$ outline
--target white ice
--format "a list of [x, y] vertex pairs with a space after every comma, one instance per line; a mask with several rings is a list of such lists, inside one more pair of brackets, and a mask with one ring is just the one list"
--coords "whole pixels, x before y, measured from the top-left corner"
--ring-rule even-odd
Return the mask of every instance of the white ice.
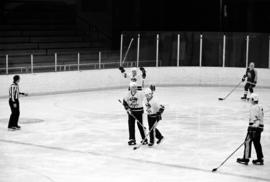
[[[17, 131], [7, 131], [7, 124], [10, 112], [7, 99], [0, 99], [0, 182], [78, 182], [101, 181], [136, 181], [145, 182], [153, 181], [157, 182], [170, 181], [227, 181], [270, 181], [270, 132], [269, 128], [270, 110], [270, 92], [266, 89], [255, 89], [260, 96], [260, 102], [263, 106], [265, 111], [265, 129], [262, 135], [262, 144], [265, 160], [265, 166], [255, 166], [251, 164], [245, 166], [235, 162], [237, 157], [243, 157], [243, 147], [219, 169], [215, 174], [210, 171], [216, 167], [244, 141], [248, 124], [248, 115], [249, 103], [239, 100], [243, 93], [243, 89], [238, 89], [226, 101], [218, 101], [218, 97], [225, 96], [232, 88], [210, 87], [158, 87], [156, 93], [158, 99], [166, 108], [163, 118], [158, 127], [165, 137], [164, 143], [152, 148], [146, 146], [134, 151], [127, 143], [128, 139], [127, 114], [117, 100], [126, 94], [127, 89], [99, 91], [28, 97], [21, 98], [21, 115], [20, 124], [23, 130]], [[252, 153], [252, 159], [256, 158], [255, 151], [253, 148]], [[136, 128], [137, 142], [141, 141]], [[146, 118], [143, 125], [147, 126]]]

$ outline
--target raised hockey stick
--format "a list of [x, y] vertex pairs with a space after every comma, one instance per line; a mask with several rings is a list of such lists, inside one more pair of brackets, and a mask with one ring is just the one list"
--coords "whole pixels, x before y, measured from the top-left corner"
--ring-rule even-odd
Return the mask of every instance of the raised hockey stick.
[[236, 150], [235, 148], [235, 151], [228, 156], [217, 168], [213, 168], [212, 171], [212, 172], [216, 172], [220, 167], [224, 165], [224, 163], [236, 153], [241, 147], [245, 144], [246, 140], [242, 143], [241, 144]]
[[218, 100], [224, 100], [229, 96], [230, 96], [235, 89], [239, 87], [239, 86], [242, 82], [242, 80], [228, 93], [225, 97], [221, 98], [218, 98]]
[[130, 42], [124, 57], [122, 62], [121, 65], [123, 65], [125, 61], [129, 51], [134, 39], [132, 38]]
[[[141, 123], [139, 121], [131, 112], [128, 112], [128, 114], [132, 116], [136, 121], [138, 123], [140, 124], [138, 125], [141, 125], [143, 127], [144, 131], [146, 130], [146, 127]], [[119, 99], [117, 100], [123, 105], [122, 101]], [[145, 133], [145, 132], [144, 132], [144, 133]]]

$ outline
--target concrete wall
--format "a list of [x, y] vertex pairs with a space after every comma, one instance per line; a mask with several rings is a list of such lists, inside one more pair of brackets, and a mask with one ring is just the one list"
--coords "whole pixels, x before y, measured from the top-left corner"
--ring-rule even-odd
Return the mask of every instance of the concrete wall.
[[[106, 69], [104, 70], [97, 70], [64, 72], [27, 74], [22, 74], [21, 77], [20, 89], [33, 95], [50, 94], [69, 92], [83, 91], [127, 87], [129, 81], [123, 78], [118, 69]], [[234, 86], [240, 81], [245, 71], [245, 68], [229, 68], [207, 67], [163, 67], [157, 68], [146, 68], [147, 72], [147, 77], [146, 84], [154, 84], [158, 86]], [[257, 69], [259, 77], [257, 87], [270, 88], [270, 69]], [[12, 81], [13, 75], [0, 75], [0, 98], [7, 97], [8, 93], [8, 89]]]

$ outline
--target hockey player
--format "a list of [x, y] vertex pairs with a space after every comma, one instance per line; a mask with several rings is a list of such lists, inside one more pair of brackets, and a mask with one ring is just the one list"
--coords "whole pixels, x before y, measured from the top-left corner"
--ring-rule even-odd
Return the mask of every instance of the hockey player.
[[257, 159], [252, 161], [253, 164], [258, 165], [262, 165], [264, 164], [263, 155], [262, 149], [260, 141], [261, 137], [261, 132], [263, 131], [264, 125], [263, 120], [264, 114], [262, 106], [258, 105], [259, 100], [258, 95], [253, 93], [250, 97], [251, 101], [250, 113], [249, 120], [249, 125], [247, 135], [245, 141], [245, 146], [243, 158], [238, 158], [236, 162], [247, 165], [249, 163], [249, 159], [251, 156], [251, 147], [253, 142], [257, 155]]
[[253, 93], [253, 89], [256, 85], [258, 76], [258, 74], [254, 67], [255, 67], [255, 65], [252, 61], [249, 66], [246, 70], [246, 72], [242, 79], [243, 83], [247, 77], [247, 81], [244, 87], [244, 93], [243, 97], [241, 97], [242, 100], [246, 100], [247, 98], [248, 91], [249, 91], [251, 95]]
[[143, 111], [144, 113], [143, 106], [144, 95], [142, 92], [138, 92], [137, 90], [137, 86], [136, 82], [131, 82], [130, 85], [130, 89], [127, 95], [123, 100], [123, 104], [128, 113], [128, 120], [129, 134], [129, 138], [128, 145], [136, 145], [135, 132], [135, 123], [137, 118], [137, 125], [140, 132], [143, 143], [143, 145], [148, 144], [147, 139], [145, 139], [145, 133], [143, 125]]
[[8, 125], [8, 129], [11, 130], [17, 130], [21, 128], [18, 124], [19, 117], [20, 113], [19, 98], [20, 94], [21, 95], [29, 96], [28, 95], [27, 93], [20, 92], [19, 89], [20, 76], [19, 75], [15, 75], [13, 78], [13, 82], [10, 87], [9, 90], [9, 104], [11, 111], [11, 113]]
[[[157, 138], [157, 144], [160, 144], [161, 142], [164, 138], [162, 134], [160, 132], [154, 125], [162, 119], [161, 115], [163, 112], [165, 108], [156, 101], [153, 97], [153, 92], [150, 88], [146, 88], [145, 91], [145, 97], [146, 95], [145, 104], [145, 108], [147, 115], [148, 122], [150, 135], [150, 140], [148, 146], [153, 146], [155, 142], [155, 138]], [[153, 128], [154, 127], [156, 128]]]
[[142, 73], [141, 75], [138, 75], [137, 70], [137, 68], [133, 68], [131, 69], [131, 73], [129, 74], [127, 74], [125, 70], [122, 66], [120, 67], [119, 68], [119, 69], [123, 75], [125, 79], [126, 78], [130, 79], [130, 83], [132, 82], [136, 82], [137, 84], [138, 90], [142, 90], [142, 89], [144, 86], [144, 81], [146, 77], [146, 72], [144, 68], [142, 67], [140, 67], [140, 69]]

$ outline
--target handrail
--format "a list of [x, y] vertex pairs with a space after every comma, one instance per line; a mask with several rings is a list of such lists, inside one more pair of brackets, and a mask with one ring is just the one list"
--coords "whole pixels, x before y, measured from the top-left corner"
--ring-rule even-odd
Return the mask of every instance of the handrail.
[[[81, 63], [80, 62], [79, 67], [93, 66], [94, 69], [98, 69], [100, 68], [104, 69], [109, 65], [116, 65], [113, 67], [117, 68], [119, 65], [119, 61], [117, 60], [111, 60], [111, 62], [106, 62], [98, 63], [100, 62], [86, 63]], [[77, 68], [78, 66], [78, 64], [73, 63], [71, 64], [60, 64], [56, 65], [57, 69], [57, 71], [69, 71], [73, 68]], [[14, 70], [20, 70], [20, 73], [30, 73], [31, 71], [31, 66], [18, 66], [16, 67], [8, 67], [9, 71]], [[43, 71], [36, 71], [44, 68], [49, 68], [52, 70], [55, 68], [55, 65], [51, 65], [43, 65], [33, 66], [34, 73], [41, 72]], [[129, 67], [136, 67], [137, 62], [136, 61], [132, 61], [130, 62], [126, 62], [125, 61], [124, 66]], [[155, 63], [155, 60], [145, 60], [140, 62], [142, 64], [151, 63]], [[5, 68], [0, 68], [0, 71], [4, 71], [7, 69]], [[50, 72], [54, 72], [55, 71], [50, 71]], [[74, 70], [76, 69], [73, 69]]]

